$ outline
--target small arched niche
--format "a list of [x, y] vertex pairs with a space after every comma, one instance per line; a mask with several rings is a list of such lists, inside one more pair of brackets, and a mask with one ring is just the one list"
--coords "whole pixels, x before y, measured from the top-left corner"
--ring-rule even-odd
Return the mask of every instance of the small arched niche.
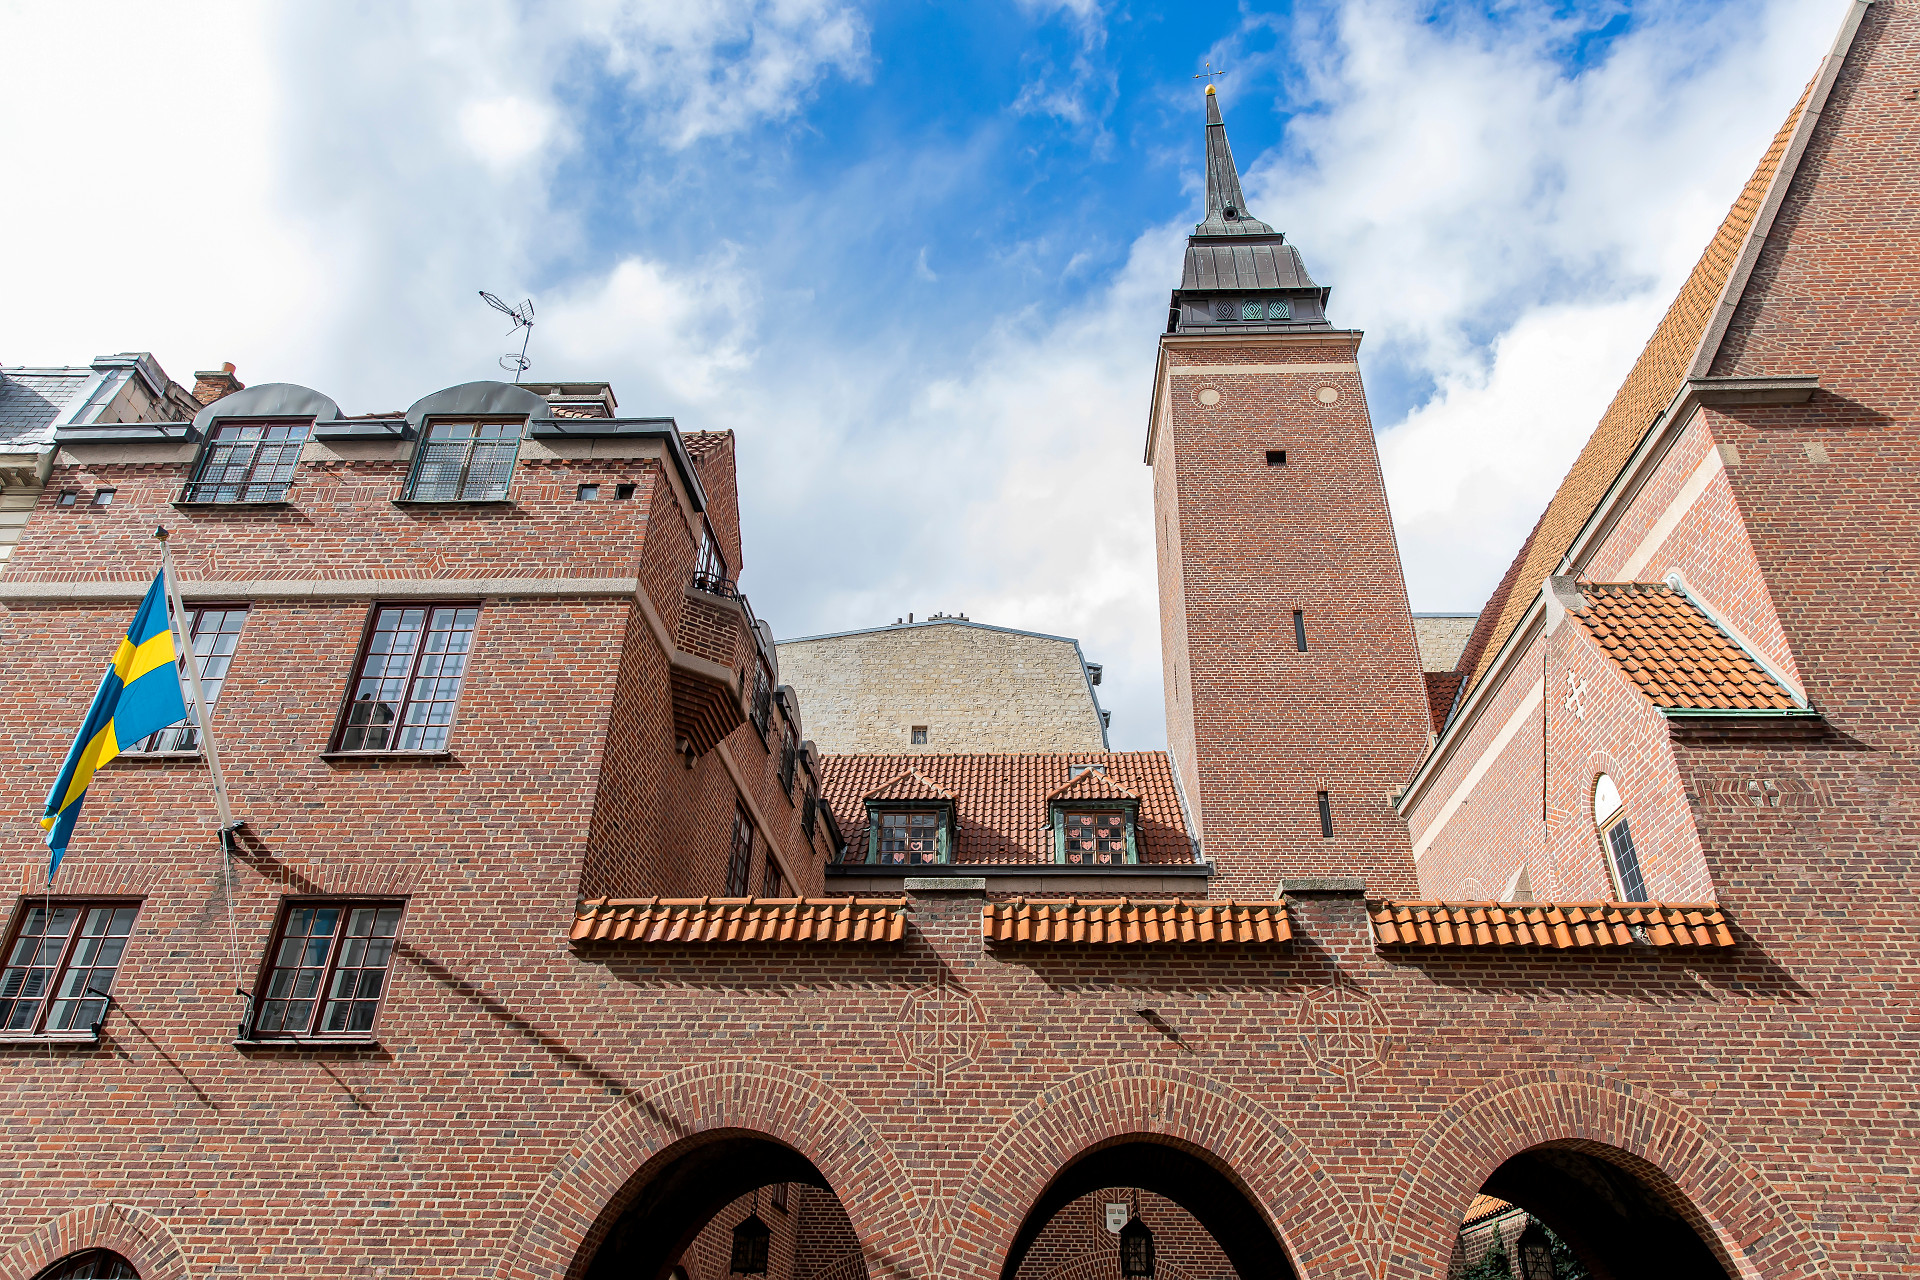
[[1000, 1280], [1086, 1280], [1120, 1275], [1120, 1239], [1106, 1215], [1114, 1206], [1114, 1220], [1136, 1213], [1153, 1235], [1156, 1280], [1193, 1280], [1227, 1274], [1271, 1280], [1295, 1280], [1296, 1270], [1266, 1215], [1242, 1181], [1208, 1153], [1155, 1135], [1128, 1135], [1088, 1149], [1063, 1166], [1030, 1208], [1003, 1263]]
[[[569, 1280], [723, 1280], [736, 1274], [782, 1277], [804, 1275], [822, 1280], [869, 1280], [862, 1247], [842, 1204], [817, 1168], [799, 1151], [763, 1134], [745, 1130], [716, 1130], [674, 1144], [648, 1161], [603, 1210], [567, 1274]], [[750, 1236], [765, 1230], [765, 1272], [735, 1273], [732, 1248], [741, 1231]]]
[[1464, 1213], [1446, 1276], [1452, 1280], [1734, 1280], [1740, 1273], [1706, 1220], [1671, 1179], [1650, 1162], [1605, 1144], [1573, 1141], [1544, 1144], [1513, 1155], [1489, 1177]]

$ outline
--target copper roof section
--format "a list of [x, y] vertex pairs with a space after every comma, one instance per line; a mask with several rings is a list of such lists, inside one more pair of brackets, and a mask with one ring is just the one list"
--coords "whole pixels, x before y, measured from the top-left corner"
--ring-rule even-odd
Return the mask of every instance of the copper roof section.
[[1711, 903], [1625, 903], [1375, 902], [1368, 905], [1379, 946], [1451, 948], [1541, 947], [1562, 950], [1650, 945], [1664, 947], [1733, 947], [1736, 942], [1721, 908]]
[[703, 898], [594, 899], [581, 903], [569, 940], [576, 947], [618, 943], [662, 944], [761, 943], [798, 942], [820, 944], [897, 943], [903, 938], [908, 904], [907, 898]]
[[1571, 613], [1630, 680], [1657, 707], [1673, 709], [1754, 710], [1800, 710], [1800, 704], [1742, 648], [1680, 591], [1664, 583], [1579, 584], [1589, 608]]
[[1112, 801], [1118, 800], [1137, 801], [1141, 798], [1138, 792], [1111, 779], [1098, 767], [1088, 767], [1082, 773], [1048, 795], [1049, 803]]
[[1240, 903], [1235, 901], [1098, 899], [1021, 899], [989, 902], [983, 909], [983, 937], [990, 942], [1053, 945], [1167, 945], [1277, 943], [1291, 940], [1291, 928], [1284, 902]]
[[934, 784], [916, 770], [910, 769], [862, 797], [863, 800], [887, 801], [908, 801], [919, 800], [947, 802], [953, 799], [950, 793]]
[[1537, 595], [1539, 583], [1558, 570], [1557, 566], [1643, 438], [1676, 393], [1706, 333], [1748, 233], [1753, 226], [1814, 86], [1811, 81], [1792, 110], [1554, 495], [1507, 577], [1505, 599], [1491, 602], [1485, 613], [1498, 619], [1472, 647], [1469, 688], [1481, 678]]
[[955, 825], [952, 859], [956, 863], [1033, 864], [1054, 861], [1049, 798], [1069, 781], [1073, 765], [1099, 766], [1109, 781], [1140, 796], [1135, 838], [1141, 864], [1193, 863], [1195, 855], [1182, 816], [1169, 759], [1165, 752], [1064, 752], [1003, 754], [824, 755], [821, 759], [822, 794], [853, 851], [866, 850], [866, 797], [913, 770], [953, 798]]

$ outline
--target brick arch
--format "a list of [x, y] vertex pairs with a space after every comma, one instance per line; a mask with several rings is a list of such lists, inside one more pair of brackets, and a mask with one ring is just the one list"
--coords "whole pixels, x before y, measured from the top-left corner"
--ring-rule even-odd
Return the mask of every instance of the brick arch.
[[1652, 1089], [1591, 1072], [1556, 1070], [1518, 1073], [1476, 1090], [1439, 1114], [1424, 1138], [1411, 1149], [1391, 1198], [1390, 1220], [1401, 1224], [1394, 1250], [1396, 1263], [1444, 1276], [1461, 1215], [1479, 1188], [1503, 1162], [1525, 1150], [1548, 1144], [1566, 1145], [1595, 1154], [1607, 1151], [1626, 1153], [1625, 1166], [1641, 1160], [1668, 1178], [1689, 1203], [1678, 1207], [1746, 1280], [1823, 1275], [1829, 1271], [1823, 1248], [1757, 1169], [1684, 1107]]
[[494, 1273], [497, 1280], [543, 1280], [566, 1275], [607, 1207], [655, 1155], [698, 1134], [722, 1130], [749, 1130], [788, 1145], [814, 1163], [846, 1210], [876, 1276], [915, 1272], [918, 1250], [913, 1224], [919, 1208], [906, 1172], [870, 1118], [820, 1080], [774, 1064], [735, 1061], [697, 1065], [632, 1091], [593, 1122], [547, 1175], [531, 1199]]
[[927, 1239], [939, 1275], [978, 1280], [995, 1278], [1030, 1208], [1063, 1167], [1095, 1147], [1130, 1137], [1169, 1140], [1206, 1157], [1245, 1189], [1302, 1274], [1322, 1278], [1367, 1276], [1372, 1270], [1363, 1238], [1368, 1234], [1326, 1173], [1276, 1114], [1217, 1080], [1169, 1064], [1094, 1069], [1047, 1090], [1005, 1123], [984, 1148], [953, 1200], [949, 1221], [965, 1225], [939, 1239]]
[[73, 1209], [30, 1230], [0, 1257], [0, 1279], [28, 1280], [60, 1259], [90, 1249], [109, 1249], [132, 1262], [142, 1280], [191, 1280], [192, 1271], [177, 1241], [161, 1218], [137, 1206], [120, 1203], [104, 1203]]

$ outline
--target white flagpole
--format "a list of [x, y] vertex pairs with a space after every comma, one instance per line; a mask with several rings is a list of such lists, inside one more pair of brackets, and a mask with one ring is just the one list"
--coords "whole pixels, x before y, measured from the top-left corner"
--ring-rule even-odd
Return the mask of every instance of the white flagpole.
[[171, 623], [177, 653], [184, 655], [192, 706], [203, 752], [209, 768], [220, 825], [220, 836], [223, 847], [227, 846], [238, 824], [233, 821], [216, 743], [211, 731], [209, 709], [201, 687], [198, 658], [193, 648], [191, 636], [184, 631], [187, 617], [180, 593], [166, 528], [160, 527], [154, 532], [162, 547], [164, 583], [170, 605]]

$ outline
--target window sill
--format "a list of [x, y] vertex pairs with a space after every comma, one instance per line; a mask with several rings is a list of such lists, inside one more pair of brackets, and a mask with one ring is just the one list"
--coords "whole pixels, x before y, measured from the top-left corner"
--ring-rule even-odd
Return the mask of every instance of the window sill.
[[385, 750], [363, 751], [330, 751], [320, 753], [320, 759], [332, 763], [364, 761], [373, 763], [403, 761], [452, 761], [455, 757], [450, 749], [429, 751]]
[[243, 1051], [264, 1050], [364, 1050], [381, 1048], [379, 1041], [371, 1035], [359, 1036], [310, 1036], [255, 1038], [240, 1038], [232, 1041], [232, 1046]]
[[234, 508], [253, 510], [278, 510], [291, 509], [295, 504], [289, 499], [261, 500], [222, 500], [176, 499], [169, 502], [174, 509], [195, 511]]
[[509, 510], [517, 506], [511, 497], [495, 499], [422, 499], [396, 498], [390, 499], [391, 505], [404, 509], [433, 510], [438, 509], [460, 510], [465, 509], [494, 509]]
[[203, 753], [197, 750], [135, 752], [124, 751], [109, 765], [142, 762], [198, 762], [204, 759]]
[[101, 1042], [98, 1028], [88, 1031], [64, 1031], [37, 1033], [20, 1033], [14, 1032], [0, 1033], [0, 1047], [49, 1046], [72, 1046], [95, 1047]]

